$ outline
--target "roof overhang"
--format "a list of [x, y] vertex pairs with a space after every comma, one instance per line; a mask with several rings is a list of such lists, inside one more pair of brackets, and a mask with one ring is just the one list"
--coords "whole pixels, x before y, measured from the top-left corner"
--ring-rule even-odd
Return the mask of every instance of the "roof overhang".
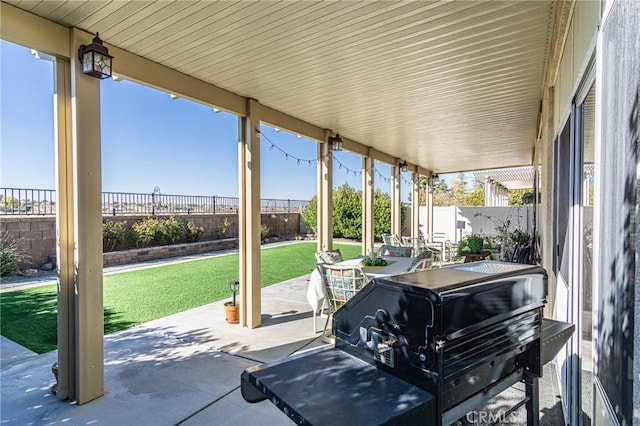
[[[530, 165], [536, 136], [542, 90], [554, 20], [555, 1], [470, 2], [466, 1], [388, 2], [300, 2], [198, 1], [176, 2], [102, 1], [89, 2], [65, 1], [48, 2], [16, 0], [5, 2], [63, 26], [99, 34], [114, 52], [114, 73], [118, 70], [119, 54], [144, 58], [210, 87], [205, 102], [216, 105], [216, 99], [240, 97], [257, 99], [266, 109], [262, 120], [293, 117], [309, 125], [303, 134], [316, 139], [326, 129], [339, 132], [346, 139], [384, 154], [385, 159], [402, 159], [421, 168], [440, 173]], [[160, 88], [167, 82], [153, 72], [139, 80]], [[221, 102], [233, 112], [243, 107], [238, 102]], [[279, 127], [288, 128], [280, 122], [272, 122]]]

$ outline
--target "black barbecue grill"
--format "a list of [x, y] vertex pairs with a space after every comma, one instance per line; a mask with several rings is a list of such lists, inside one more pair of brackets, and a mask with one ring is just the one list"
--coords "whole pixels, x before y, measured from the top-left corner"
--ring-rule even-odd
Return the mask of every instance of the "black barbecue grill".
[[268, 398], [297, 424], [422, 424], [445, 425], [453, 423], [520, 380], [526, 382], [526, 396], [513, 410], [526, 404], [528, 424], [537, 425], [538, 415], [537, 379], [542, 376], [542, 364], [552, 358], [573, 331], [573, 325], [542, 319], [542, 309], [546, 302], [547, 282], [545, 270], [537, 266], [496, 262], [476, 262], [373, 280], [334, 314], [333, 329], [336, 346], [319, 348], [284, 360], [247, 369], [242, 374], [242, 394], [247, 401], [254, 402]]

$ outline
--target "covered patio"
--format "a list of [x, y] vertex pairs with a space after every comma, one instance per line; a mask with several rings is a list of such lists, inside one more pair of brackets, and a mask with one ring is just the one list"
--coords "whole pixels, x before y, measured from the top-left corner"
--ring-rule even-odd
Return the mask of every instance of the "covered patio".
[[[2, 419], [10, 424], [135, 424], [236, 425], [240, 424], [263, 425], [290, 425], [291, 421], [268, 400], [251, 405], [243, 400], [240, 390], [240, 374], [244, 369], [265, 362], [277, 361], [287, 356], [324, 345], [319, 335], [311, 333], [313, 316], [306, 298], [306, 276], [276, 284], [263, 290], [263, 311], [261, 328], [252, 329], [226, 324], [221, 301], [146, 323], [105, 337], [105, 380], [107, 388], [103, 396], [90, 403], [82, 405], [58, 401], [49, 389], [53, 380], [49, 367], [57, 358], [57, 351], [40, 355], [18, 348], [14, 352], [6, 340], [2, 340], [1, 373]], [[559, 392], [554, 383], [553, 367], [549, 364], [540, 383], [540, 425], [552, 426], [563, 424]], [[492, 401], [493, 412], [500, 413], [520, 399], [524, 391], [521, 386], [516, 386]], [[522, 419], [527, 417], [523, 406], [512, 418]], [[325, 319], [317, 319], [319, 327]]]
[[[77, 51], [99, 32], [113, 58], [112, 74], [238, 115], [239, 153], [241, 333], [257, 333], [270, 327], [263, 314], [268, 311], [266, 295], [260, 288], [260, 122], [317, 141], [318, 249], [332, 248], [333, 150], [340, 134], [344, 149], [362, 157], [362, 254], [373, 248], [374, 160], [392, 166], [392, 233], [400, 234], [401, 168], [411, 172], [412, 237], [419, 237], [418, 197], [421, 177], [427, 178], [427, 193], [435, 174], [526, 166], [540, 167], [539, 243], [542, 263], [549, 275], [547, 315], [583, 327], [585, 276], [593, 277], [593, 325], [595, 362], [593, 388], [595, 405], [590, 417], [630, 423], [639, 416], [632, 409], [640, 405], [640, 344], [634, 332], [640, 310], [637, 249], [638, 203], [638, 87], [637, 25], [640, 5], [632, 1], [412, 2], [163, 2], [103, 1], [96, 2], [3, 0], [0, 6], [3, 39], [56, 57], [55, 76], [59, 283], [58, 358], [61, 364], [59, 397], [84, 404], [110, 392], [115, 383], [105, 380], [105, 349], [103, 345], [102, 252], [99, 246], [101, 224], [100, 81], [83, 74]], [[581, 382], [582, 336], [577, 332], [557, 358], [555, 379], [561, 388], [564, 418], [573, 425], [581, 422]], [[595, 195], [581, 193], [583, 167], [596, 163]], [[592, 199], [593, 223], [585, 227], [583, 209]], [[583, 272], [587, 252], [593, 255], [592, 270]], [[427, 235], [433, 232], [431, 215], [424, 224]]]

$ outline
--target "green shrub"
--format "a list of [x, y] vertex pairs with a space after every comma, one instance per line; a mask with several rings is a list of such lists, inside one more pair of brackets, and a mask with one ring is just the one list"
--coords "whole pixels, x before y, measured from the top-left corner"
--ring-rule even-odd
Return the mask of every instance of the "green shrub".
[[19, 247], [20, 240], [12, 237], [6, 233], [0, 234], [0, 276], [5, 276], [18, 270], [22, 266], [30, 262], [31, 258], [24, 250]]
[[263, 224], [261, 224], [260, 227], [261, 236], [261, 240], [263, 240], [269, 235], [270, 229], [269, 227]]
[[[362, 239], [362, 192], [356, 190], [345, 183], [333, 191], [333, 236], [355, 239]], [[390, 233], [391, 227], [391, 200], [389, 195], [378, 189], [374, 194], [374, 235], [376, 240], [382, 240], [382, 235]], [[307, 227], [317, 233], [317, 197], [313, 197], [309, 203], [302, 209], [302, 219]], [[405, 206], [401, 206], [401, 219], [404, 223]]]
[[186, 225], [185, 233], [187, 242], [195, 242], [199, 240], [203, 237], [204, 233], [204, 229], [201, 227], [197, 227], [194, 223], [190, 222], [189, 221]]
[[303, 207], [301, 215], [302, 216], [302, 220], [307, 229], [310, 229], [315, 235], [317, 232], [317, 196], [314, 196], [307, 205]]
[[169, 219], [160, 220], [160, 230], [159, 239], [161, 244], [165, 245], [177, 243], [185, 238], [186, 232], [185, 227], [175, 216], [171, 216]]
[[174, 216], [165, 219], [155, 218], [148, 218], [133, 224], [131, 231], [134, 240], [137, 245], [145, 247], [151, 245], [168, 245], [186, 241], [191, 242], [198, 241], [204, 234], [204, 229], [190, 222], [185, 224], [179, 220]]
[[120, 247], [126, 242], [127, 236], [126, 222], [114, 221], [105, 221], [102, 225], [103, 249], [106, 252], [113, 251]]
[[132, 231], [134, 238], [135, 242], [143, 247], [155, 242], [158, 242], [160, 238], [160, 223], [158, 219], [153, 218], [149, 218], [143, 220], [139, 222], [134, 223], [132, 227]]

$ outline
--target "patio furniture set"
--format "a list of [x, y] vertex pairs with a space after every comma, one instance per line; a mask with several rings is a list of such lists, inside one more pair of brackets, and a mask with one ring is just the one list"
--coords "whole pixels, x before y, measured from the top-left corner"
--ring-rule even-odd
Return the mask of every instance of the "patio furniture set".
[[317, 317], [327, 310], [323, 333], [323, 337], [326, 333], [331, 315], [366, 285], [371, 279], [381, 277], [430, 269], [434, 258], [434, 252], [428, 249], [420, 251], [413, 257], [414, 249], [411, 247], [382, 245], [377, 253], [373, 252], [369, 257], [361, 257], [344, 261], [339, 250], [329, 251], [320, 251], [316, 253], [317, 267], [311, 275], [307, 292], [307, 300], [313, 311], [314, 315], [313, 330], [317, 334]]

